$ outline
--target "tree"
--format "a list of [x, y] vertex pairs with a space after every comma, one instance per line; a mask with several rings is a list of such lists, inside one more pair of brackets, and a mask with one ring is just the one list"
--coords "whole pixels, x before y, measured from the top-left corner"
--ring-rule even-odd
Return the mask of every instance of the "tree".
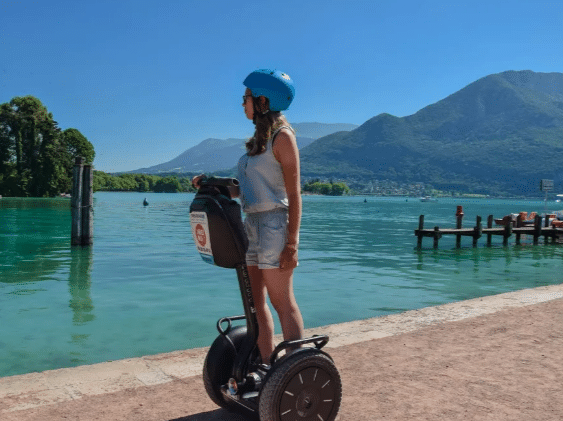
[[178, 192], [182, 190], [180, 183], [177, 177], [172, 176], [168, 176], [159, 180], [156, 184], [154, 188], [154, 192], [160, 192], [171, 193]]
[[94, 191], [128, 191], [149, 192], [147, 191], [174, 193], [177, 192], [192, 192], [196, 190], [191, 186], [191, 178], [187, 177], [179, 180], [176, 176], [170, 176], [164, 177], [155, 175], [143, 174], [127, 174], [113, 175], [94, 170]]
[[73, 162], [75, 157], [84, 157], [87, 164], [93, 164], [95, 153], [93, 146], [81, 132], [74, 128], [70, 128], [63, 131], [61, 135], [62, 143]]
[[350, 190], [350, 188], [344, 183], [342, 182], [332, 183], [331, 195], [338, 196], [349, 194]]
[[40, 100], [32, 96], [24, 97], [15, 97], [8, 103], [0, 104], [0, 194], [16, 196], [53, 196], [70, 190], [74, 157], [79, 156], [85, 156], [91, 163], [95, 155], [93, 147], [77, 129], [68, 129], [62, 132], [57, 123]]
[[303, 191], [309, 192], [315, 194], [339, 196], [350, 193], [350, 188], [343, 182], [332, 183], [332, 179], [330, 183], [322, 183], [317, 179], [311, 181], [307, 183], [303, 186]]
[[[45, 171], [54, 170], [51, 160], [56, 154], [54, 146], [59, 130], [52, 116], [37, 98], [30, 96], [25, 97], [15, 97], [11, 101], [0, 106], [0, 123], [2, 127], [1, 131], [3, 136], [4, 156], [6, 151], [6, 143], [9, 145], [7, 149], [12, 151], [12, 156], [8, 158], [8, 162], [13, 162], [15, 170], [16, 184], [14, 194], [26, 196], [40, 196], [45, 195], [46, 179], [54, 174], [45, 174]], [[4, 162], [3, 171], [7, 168], [5, 155], [3, 158]]]

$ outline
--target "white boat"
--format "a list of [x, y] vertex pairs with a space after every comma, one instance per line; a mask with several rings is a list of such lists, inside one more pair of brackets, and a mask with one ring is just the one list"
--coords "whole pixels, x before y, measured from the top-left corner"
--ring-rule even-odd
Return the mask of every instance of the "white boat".
[[436, 202], [439, 201], [435, 198], [430, 197], [432, 196], [425, 196], [419, 199], [421, 200], [419, 201], [424, 202]]
[[[563, 194], [558, 194], [555, 196], [563, 198]], [[561, 199], [556, 199], [555, 202], [561, 202]]]

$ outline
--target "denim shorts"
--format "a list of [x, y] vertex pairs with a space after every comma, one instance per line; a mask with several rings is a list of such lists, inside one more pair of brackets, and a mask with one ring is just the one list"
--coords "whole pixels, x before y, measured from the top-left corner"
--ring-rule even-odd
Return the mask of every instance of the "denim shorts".
[[280, 262], [280, 255], [286, 245], [287, 239], [288, 211], [283, 208], [277, 208], [270, 211], [251, 213], [246, 214], [245, 222], [245, 228], [248, 238], [249, 244], [246, 256], [246, 261], [248, 266], [258, 266], [259, 269], [268, 269], [279, 268]]

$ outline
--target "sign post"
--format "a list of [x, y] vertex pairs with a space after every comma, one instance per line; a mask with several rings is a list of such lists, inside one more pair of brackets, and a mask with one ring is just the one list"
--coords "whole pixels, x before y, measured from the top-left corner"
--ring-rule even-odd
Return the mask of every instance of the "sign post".
[[540, 190], [545, 192], [544, 207], [544, 211], [547, 218], [547, 202], [548, 192], [553, 190], [553, 180], [546, 179], [542, 179], [540, 182]]

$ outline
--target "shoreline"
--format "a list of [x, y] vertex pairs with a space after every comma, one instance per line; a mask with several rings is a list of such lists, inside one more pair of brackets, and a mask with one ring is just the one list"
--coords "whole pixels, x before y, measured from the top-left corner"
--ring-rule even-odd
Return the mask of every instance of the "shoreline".
[[[201, 372], [208, 347], [200, 348], [69, 368], [39, 372], [0, 378], [0, 414], [7, 414], [46, 406], [50, 406], [89, 397], [115, 393], [126, 390], [136, 390], [140, 388], [157, 386], [201, 376]], [[501, 311], [549, 302], [563, 298], [563, 284], [559, 284], [511, 292], [409, 311], [402, 313], [363, 320], [325, 326], [306, 330], [306, 335], [319, 334], [328, 334], [330, 338], [327, 348], [338, 348], [356, 344], [360, 344], [373, 340], [410, 333], [424, 328], [489, 315]]]

